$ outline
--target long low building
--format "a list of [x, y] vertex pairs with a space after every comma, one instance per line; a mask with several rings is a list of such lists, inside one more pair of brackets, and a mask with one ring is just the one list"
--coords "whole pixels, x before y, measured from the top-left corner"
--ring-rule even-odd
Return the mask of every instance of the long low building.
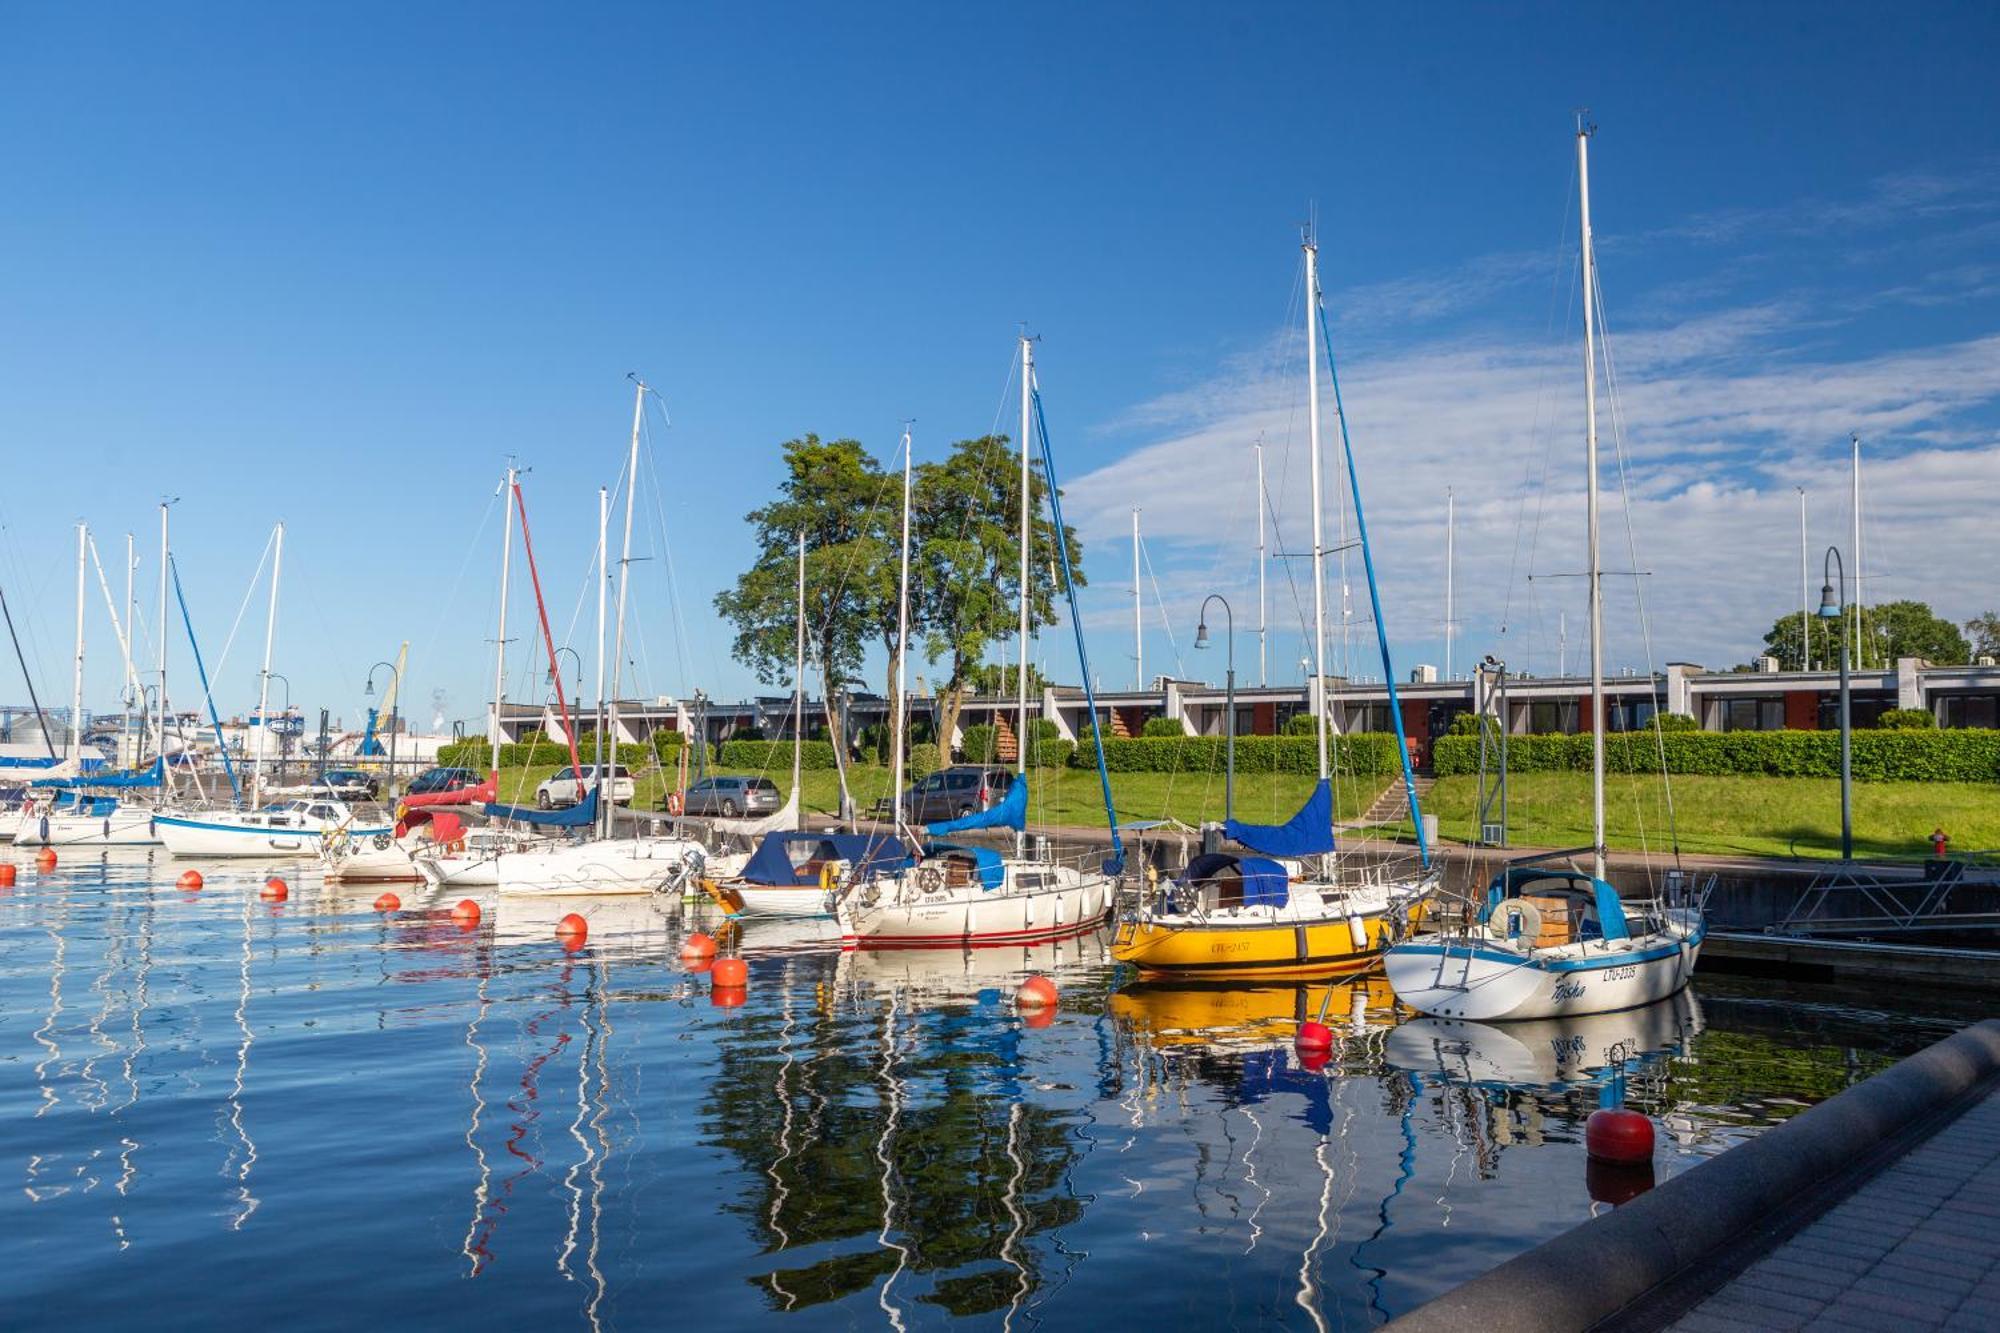
[[[1694, 664], [1673, 663], [1659, 674], [1610, 676], [1604, 683], [1607, 727], [1615, 731], [1640, 729], [1660, 712], [1690, 716], [1706, 731], [1835, 729], [1838, 725], [1838, 672], [1710, 671]], [[1482, 670], [1465, 680], [1436, 681], [1423, 667], [1396, 690], [1405, 733], [1420, 767], [1428, 765], [1430, 743], [1464, 713], [1479, 711], [1504, 721], [1515, 735], [1580, 733], [1592, 726], [1589, 681], [1580, 677], [1532, 677]], [[1889, 668], [1850, 673], [1854, 726], [1868, 729], [1888, 709], [1927, 709], [1942, 727], [2000, 728], [2000, 665], [1938, 666], [1907, 657]], [[1389, 690], [1385, 684], [1327, 678], [1322, 685], [1239, 687], [1234, 694], [1238, 735], [1279, 735], [1297, 715], [1311, 715], [1323, 700], [1333, 731], [1345, 733], [1393, 731]], [[711, 743], [747, 736], [786, 739], [792, 735], [793, 699], [785, 694], [723, 704], [703, 697], [623, 701], [618, 706], [617, 739], [644, 744], [658, 731], [705, 735]], [[1155, 719], [1169, 719], [1188, 735], [1220, 736], [1226, 733], [1228, 698], [1221, 685], [1162, 677], [1152, 689], [1096, 692], [1100, 721], [1112, 736], [1137, 736]], [[993, 725], [1002, 761], [1014, 757], [1019, 702], [1012, 696], [975, 696], [964, 701], [950, 742], [956, 751], [968, 726]], [[1082, 687], [1052, 685], [1030, 697], [1030, 712], [1072, 741], [1089, 732], [1088, 707]], [[567, 734], [557, 708], [549, 705], [505, 705], [499, 720], [503, 738], [518, 741], [537, 734], [560, 740]], [[888, 721], [890, 701], [878, 695], [852, 695], [839, 700], [849, 738]], [[934, 697], [912, 695], [909, 714], [919, 723], [933, 723], [939, 711]], [[809, 699], [804, 710], [808, 735], [825, 735], [827, 714], [819, 701]]]

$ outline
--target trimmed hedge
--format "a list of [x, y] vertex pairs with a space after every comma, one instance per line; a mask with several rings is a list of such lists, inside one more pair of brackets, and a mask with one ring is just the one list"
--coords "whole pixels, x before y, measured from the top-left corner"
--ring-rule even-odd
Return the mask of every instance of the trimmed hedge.
[[[1658, 773], [1663, 748], [1669, 773], [1713, 776], [1746, 775], [1836, 778], [1840, 772], [1838, 731], [1670, 732], [1658, 738], [1650, 731], [1611, 734], [1606, 739], [1606, 771], [1621, 773]], [[2000, 731], [1979, 729], [1866, 731], [1852, 734], [1852, 773], [1858, 781], [1923, 781], [2000, 782]], [[1509, 737], [1509, 768], [1516, 772], [1589, 771], [1592, 741], [1588, 734]], [[1479, 763], [1476, 737], [1444, 737], [1432, 744], [1432, 759], [1438, 776], [1476, 774]]]
[[[1106, 766], [1111, 772], [1223, 773], [1225, 762], [1225, 737], [1105, 738], [1104, 747]], [[1236, 768], [1241, 773], [1279, 772], [1311, 775], [1317, 771], [1317, 748], [1312, 736], [1239, 736], [1236, 741]], [[1330, 738], [1329, 759], [1334, 771], [1357, 776], [1389, 776], [1401, 771], [1395, 737], [1384, 733], [1359, 733]], [[1096, 767], [1095, 747], [1087, 740], [1077, 746], [1070, 762], [1072, 766], [1087, 769]]]
[[1876, 720], [1876, 728], [1886, 730], [1931, 730], [1937, 728], [1937, 721], [1932, 712], [1926, 709], [1909, 709], [1900, 708], [1883, 711]]
[[998, 763], [997, 728], [989, 724], [976, 724], [962, 728], [960, 752], [967, 763]]
[[907, 759], [909, 774], [912, 778], [921, 778], [941, 768], [941, 751], [935, 743], [922, 742], [910, 745]]
[[[616, 761], [635, 773], [657, 765], [676, 766], [685, 739], [673, 732], [655, 732], [652, 744], [624, 743], [616, 747]], [[499, 759], [502, 768], [555, 765], [567, 766], [570, 762], [568, 745], [541, 735], [532, 741], [502, 744]], [[485, 738], [470, 738], [440, 746], [435, 763], [442, 767], [467, 767], [484, 773], [491, 761], [491, 745]], [[583, 733], [578, 739], [578, 752], [585, 765], [593, 761], [595, 733]]]
[[[789, 741], [760, 741], [730, 740], [720, 743], [719, 764], [724, 768], [753, 770], [763, 772], [790, 769], [793, 743]], [[825, 770], [836, 768], [833, 746], [828, 741], [804, 741], [800, 747], [800, 761], [802, 769]]]
[[1154, 717], [1146, 720], [1142, 727], [1141, 738], [1173, 738], [1187, 735], [1186, 729], [1180, 720], [1166, 717]]
[[1028, 755], [1029, 766], [1037, 768], [1058, 768], [1070, 765], [1077, 749], [1077, 743], [1055, 737], [1037, 737], [1030, 744]]

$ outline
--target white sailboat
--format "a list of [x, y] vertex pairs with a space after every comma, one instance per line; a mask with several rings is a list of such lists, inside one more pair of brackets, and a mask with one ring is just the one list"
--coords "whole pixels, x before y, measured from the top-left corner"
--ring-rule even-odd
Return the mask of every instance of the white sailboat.
[[[1030, 340], [1022, 337], [1021, 605], [1020, 720], [1017, 743], [1017, 777], [1006, 797], [990, 810], [928, 827], [933, 839], [972, 829], [1011, 827], [1017, 832], [1016, 854], [1009, 858], [987, 848], [931, 842], [913, 864], [883, 873], [846, 876], [833, 897], [844, 947], [976, 947], [1032, 943], [1083, 934], [1101, 927], [1115, 901], [1115, 877], [1122, 859], [1114, 828], [1114, 863], [1109, 872], [1024, 855], [1022, 834], [1027, 812], [1028, 735], [1026, 701], [1031, 586], [1029, 560], [1033, 528], [1032, 481], [1028, 451], [1039, 416]], [[906, 651], [898, 654], [893, 743], [894, 828], [898, 839], [914, 843], [903, 822]], [[908, 429], [903, 436], [904, 466], [899, 643], [907, 643], [911, 449]], [[1055, 542], [1067, 574], [1068, 558], [1052, 467], [1047, 482], [1054, 513]]]
[[1596, 415], [1595, 260], [1589, 209], [1588, 128], [1580, 126], [1577, 137], [1585, 347], [1588, 599], [1590, 652], [1593, 820], [1590, 873], [1551, 863], [1573, 854], [1559, 853], [1512, 863], [1495, 880], [1464, 935], [1417, 938], [1389, 949], [1384, 966], [1400, 1001], [1424, 1014], [1482, 1022], [1562, 1017], [1610, 1012], [1652, 1003], [1682, 991], [1694, 969], [1705, 932], [1702, 898], [1626, 903], [1606, 879], [1602, 581], [1599, 541], [1599, 487]]

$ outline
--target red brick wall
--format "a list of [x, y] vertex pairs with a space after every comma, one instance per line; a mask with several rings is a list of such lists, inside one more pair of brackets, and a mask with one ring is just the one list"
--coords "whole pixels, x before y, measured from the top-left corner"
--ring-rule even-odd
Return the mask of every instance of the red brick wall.
[[1251, 733], [1257, 735], [1271, 735], [1277, 732], [1277, 707], [1275, 703], [1261, 702], [1253, 705], [1253, 713]]
[[1788, 691], [1785, 695], [1785, 728], [1796, 730], [1816, 730], [1818, 726], [1819, 698], [1816, 691]]

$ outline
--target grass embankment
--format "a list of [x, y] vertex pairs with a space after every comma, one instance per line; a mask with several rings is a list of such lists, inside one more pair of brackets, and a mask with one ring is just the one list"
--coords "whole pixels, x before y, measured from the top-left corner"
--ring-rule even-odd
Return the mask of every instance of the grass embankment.
[[[1681, 850], [1697, 854], [1791, 857], [1838, 857], [1840, 828], [1839, 782], [1820, 778], [1677, 776], [1672, 781], [1675, 829]], [[1853, 785], [1854, 842], [1857, 856], [1867, 858], [1927, 856], [1932, 829], [1943, 827], [1957, 852], [2000, 848], [2000, 786], [1968, 783], [1869, 782]], [[1580, 847], [1590, 844], [1591, 792], [1588, 773], [1512, 774], [1509, 784], [1509, 840], [1517, 846]], [[1606, 780], [1607, 843], [1614, 849], [1662, 851], [1672, 846], [1662, 781], [1657, 775], [1613, 776]], [[1476, 836], [1478, 782], [1474, 777], [1449, 777], [1438, 780], [1427, 801], [1444, 838], [1465, 841]]]
[[[1173, 818], [1193, 826], [1223, 817], [1224, 783], [1221, 774], [1113, 773], [1113, 805], [1121, 821]], [[1103, 808], [1097, 771], [1062, 768], [1030, 771], [1030, 823], [1038, 825], [1102, 825]], [[1237, 773], [1236, 815], [1246, 820], [1280, 822], [1290, 817], [1309, 795], [1315, 781], [1305, 775]], [[834, 770], [806, 770], [803, 775], [803, 802], [808, 812], [831, 815], [838, 811], [839, 780]], [[849, 769], [850, 788], [863, 813], [890, 793], [890, 772], [884, 765], [855, 765]], [[502, 770], [499, 787], [502, 801], [533, 805], [536, 785], [558, 770], [554, 765]], [[1367, 807], [1384, 785], [1379, 779], [1336, 784], [1338, 817], [1349, 820]], [[635, 776], [634, 809], [660, 809], [673, 775], [656, 772]], [[790, 788], [790, 769], [762, 773], [777, 784], [783, 796]], [[713, 774], [739, 774], [744, 770], [713, 768]]]

